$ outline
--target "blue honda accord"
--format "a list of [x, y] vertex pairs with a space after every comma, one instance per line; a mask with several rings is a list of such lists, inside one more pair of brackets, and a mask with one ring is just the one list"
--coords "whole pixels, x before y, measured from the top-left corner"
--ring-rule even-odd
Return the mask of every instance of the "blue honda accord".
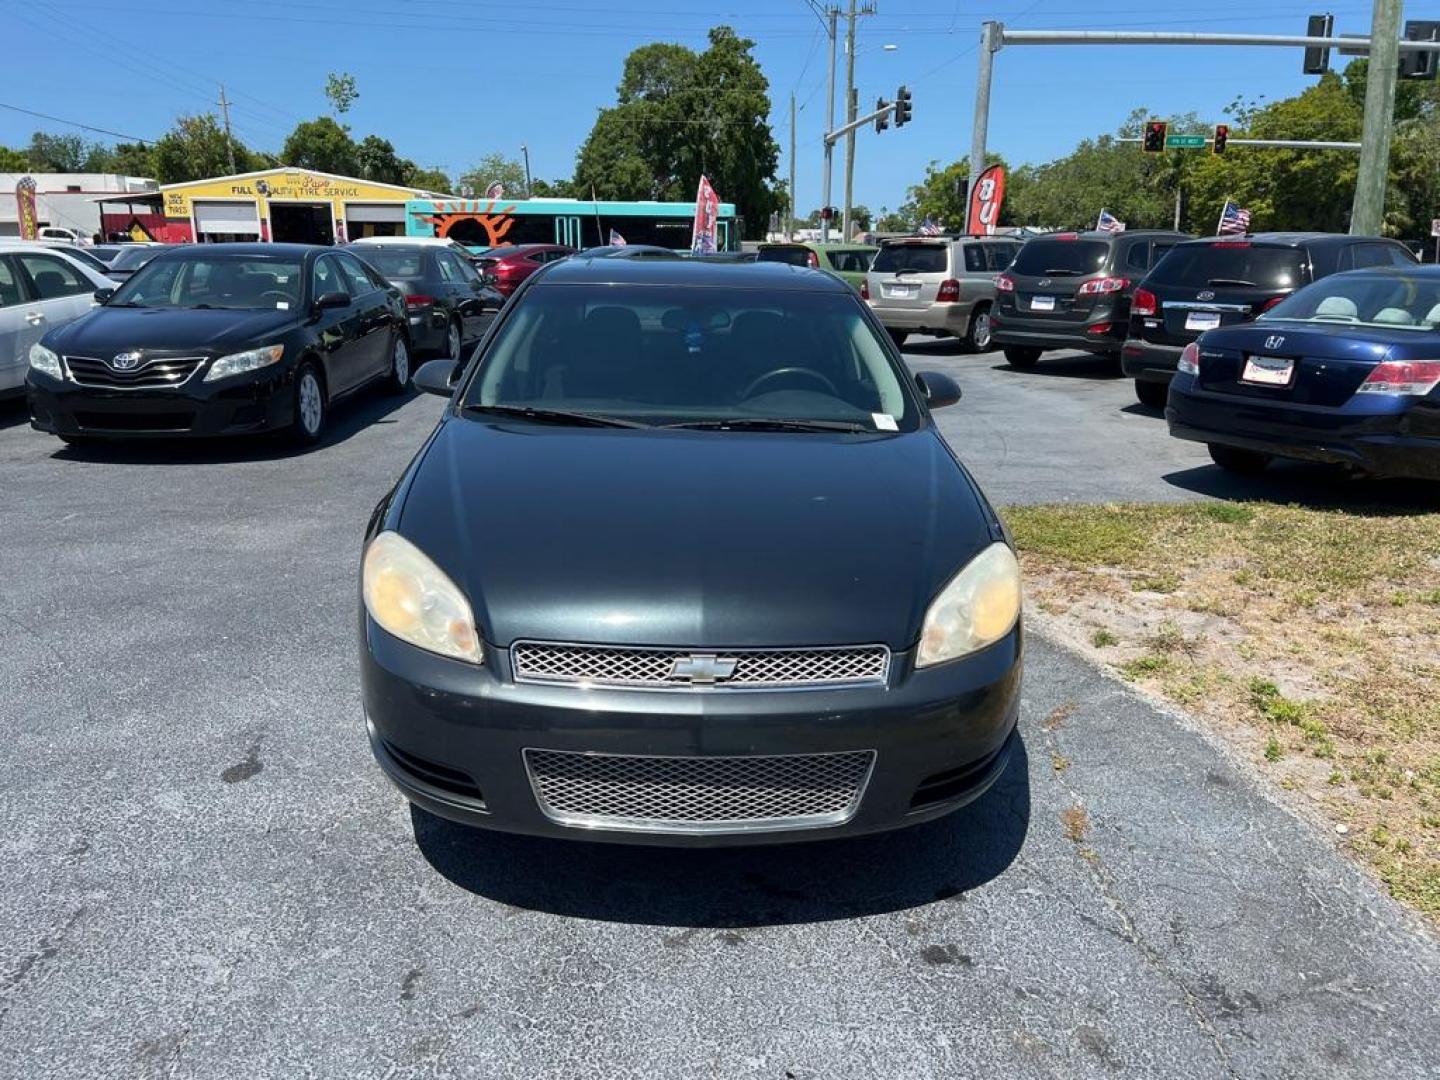
[[1305, 287], [1253, 322], [1209, 331], [1185, 349], [1169, 394], [1166, 416], [1172, 436], [1206, 443], [1217, 466], [1237, 472], [1259, 472], [1275, 457], [1348, 465], [1371, 476], [1440, 479], [1440, 266], [1369, 269], [1332, 275]]

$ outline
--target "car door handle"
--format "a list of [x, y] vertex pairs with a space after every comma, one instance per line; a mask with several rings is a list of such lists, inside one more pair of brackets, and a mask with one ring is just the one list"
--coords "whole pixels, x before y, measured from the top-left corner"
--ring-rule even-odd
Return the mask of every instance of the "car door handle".
[[37, 325], [47, 321], [44, 312], [31, 312], [26, 314], [25, 319], [32, 325]]

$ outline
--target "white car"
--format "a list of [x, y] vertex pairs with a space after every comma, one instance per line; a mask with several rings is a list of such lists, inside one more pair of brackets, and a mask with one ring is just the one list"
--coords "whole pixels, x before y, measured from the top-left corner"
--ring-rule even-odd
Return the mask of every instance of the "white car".
[[39, 240], [64, 242], [79, 246], [88, 246], [91, 242], [90, 238], [76, 230], [55, 226], [44, 226], [37, 231]]
[[28, 242], [0, 243], [0, 398], [23, 392], [30, 348], [46, 331], [84, 316], [95, 306], [94, 293], [100, 289], [114, 289], [117, 283], [61, 251]]

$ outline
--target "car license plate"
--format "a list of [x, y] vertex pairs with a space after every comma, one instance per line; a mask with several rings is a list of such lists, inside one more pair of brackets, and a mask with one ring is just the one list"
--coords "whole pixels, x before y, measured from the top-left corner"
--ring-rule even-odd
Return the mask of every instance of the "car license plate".
[[1292, 380], [1295, 362], [1293, 358], [1283, 358], [1254, 355], [1247, 358], [1241, 377], [1241, 381], [1261, 385], [1288, 386]]
[[1031, 300], [1031, 310], [1038, 311], [1055, 311], [1055, 298], [1052, 296], [1034, 296]]
[[918, 293], [919, 285], [901, 284], [897, 285], [882, 285], [882, 294], [885, 298], [904, 299], [914, 298]]
[[1194, 311], [1187, 314], [1185, 325], [1186, 330], [1206, 331], [1217, 328], [1221, 323], [1221, 315], [1217, 312]]

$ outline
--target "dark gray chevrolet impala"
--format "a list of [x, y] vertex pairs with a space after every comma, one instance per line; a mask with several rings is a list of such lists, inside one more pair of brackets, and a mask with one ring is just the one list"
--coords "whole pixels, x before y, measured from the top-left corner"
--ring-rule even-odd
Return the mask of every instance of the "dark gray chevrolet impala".
[[812, 839], [890, 829], [940, 816], [981, 795], [1004, 770], [1015, 737], [1022, 655], [1019, 568], [1001, 521], [933, 426], [929, 410], [958, 400], [959, 388], [943, 374], [910, 375], [882, 329], [848, 285], [818, 271], [781, 265], [575, 258], [549, 266], [522, 285], [466, 367], [436, 360], [416, 372], [416, 385], [451, 398], [436, 429], [373, 515], [363, 554], [361, 632], [364, 699], [371, 747], [382, 769], [422, 809], [470, 825], [542, 835], [639, 843], [706, 844]]

